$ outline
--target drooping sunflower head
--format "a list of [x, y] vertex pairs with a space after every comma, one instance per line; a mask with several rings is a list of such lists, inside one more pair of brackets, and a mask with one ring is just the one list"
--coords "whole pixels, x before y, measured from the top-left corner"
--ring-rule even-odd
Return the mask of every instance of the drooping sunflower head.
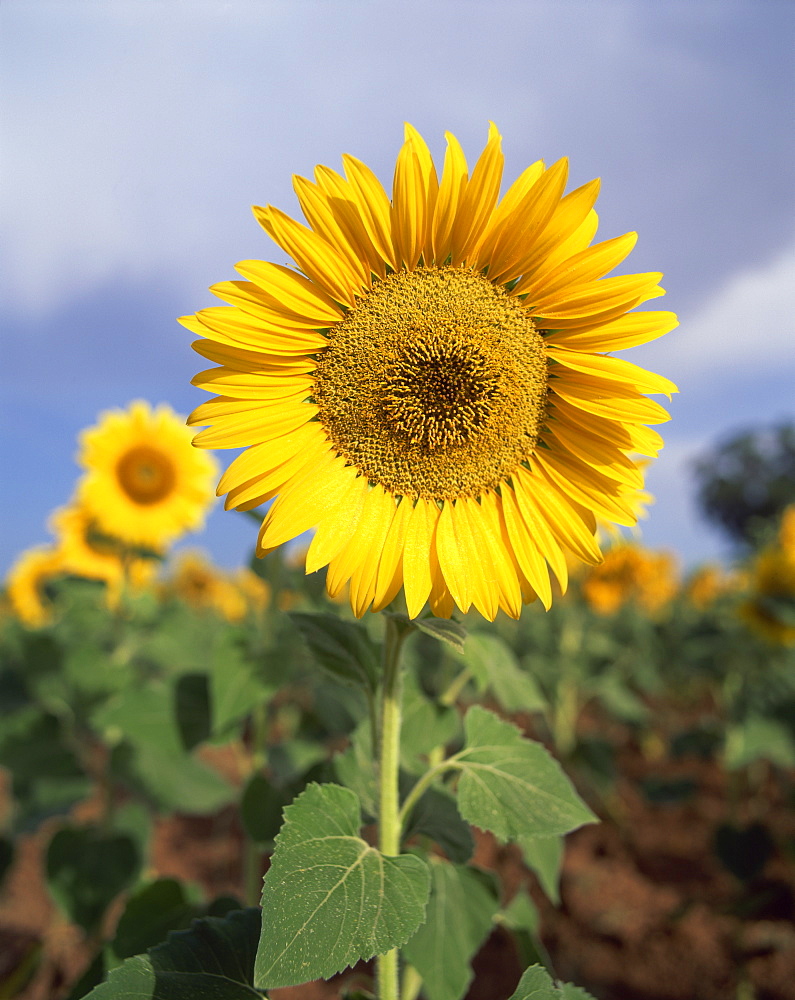
[[348, 584], [354, 613], [384, 608], [404, 587], [409, 616], [418, 616], [427, 600], [437, 616], [473, 607], [492, 620], [499, 607], [516, 618], [524, 601], [551, 602], [550, 567], [565, 590], [567, 555], [597, 563], [596, 517], [630, 526], [636, 519], [634, 499], [643, 482], [636, 455], [654, 456], [663, 442], [646, 425], [667, 419], [666, 411], [643, 394], [675, 392], [673, 383], [605, 353], [651, 340], [677, 326], [672, 312], [629, 312], [662, 292], [658, 273], [605, 278], [634, 247], [635, 233], [594, 245], [596, 180], [566, 194], [567, 162], [532, 164], [499, 199], [503, 160], [500, 135], [494, 127], [471, 174], [458, 141], [451, 135], [440, 176], [422, 136], [407, 125], [390, 198], [367, 166], [350, 156], [343, 157], [344, 175], [319, 165], [313, 179], [294, 178], [305, 226], [273, 207], [255, 208], [256, 218], [296, 267], [251, 260], [236, 265], [244, 281], [222, 282], [211, 290], [229, 305], [205, 309], [181, 322], [203, 338], [194, 348], [218, 366], [199, 373], [193, 383], [220, 396], [198, 407], [188, 422], [207, 426], [194, 440], [199, 446], [247, 448], [231, 464], [218, 485], [228, 507], [251, 509], [275, 498], [259, 532], [259, 555], [313, 528], [306, 564], [308, 573], [328, 564], [327, 585], [332, 598]]
[[78, 488], [79, 501], [99, 532], [116, 538], [126, 545], [158, 551], [187, 531], [201, 527], [212, 497], [212, 484], [217, 472], [213, 457], [192, 449], [190, 433], [181, 418], [165, 405], [152, 408], [144, 401], [135, 401], [125, 410], [106, 411], [97, 425], [83, 432], [78, 460], [87, 471]]
[[20, 555], [9, 572], [6, 582], [6, 593], [13, 612], [22, 623], [30, 628], [40, 628], [50, 623], [53, 618], [53, 606], [47, 594], [47, 583], [65, 573], [59, 552], [52, 547], [40, 546], [26, 550]]
[[57, 547], [62, 557], [63, 563], [70, 573], [92, 579], [100, 579], [109, 582], [119, 580], [123, 575], [123, 554], [119, 544], [108, 537], [97, 532], [93, 519], [82, 504], [75, 502], [52, 513], [50, 519], [50, 527], [57, 540]]
[[107, 585], [108, 604], [115, 607], [126, 587], [140, 588], [152, 582], [156, 570], [157, 560], [132, 556], [124, 543], [99, 531], [92, 515], [79, 500], [75, 499], [69, 505], [55, 511], [50, 517], [50, 527], [56, 539], [56, 547], [60, 556], [63, 572], [88, 579], [101, 580]]

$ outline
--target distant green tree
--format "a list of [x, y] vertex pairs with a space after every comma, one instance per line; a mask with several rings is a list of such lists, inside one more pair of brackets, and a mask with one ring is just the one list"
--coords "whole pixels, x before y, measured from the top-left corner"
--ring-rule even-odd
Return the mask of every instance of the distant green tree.
[[738, 544], [756, 545], [771, 532], [784, 508], [795, 501], [795, 424], [784, 423], [774, 427], [751, 429], [737, 433], [721, 442], [711, 451], [695, 462], [694, 467], [697, 484], [697, 500], [705, 516], [722, 528]]

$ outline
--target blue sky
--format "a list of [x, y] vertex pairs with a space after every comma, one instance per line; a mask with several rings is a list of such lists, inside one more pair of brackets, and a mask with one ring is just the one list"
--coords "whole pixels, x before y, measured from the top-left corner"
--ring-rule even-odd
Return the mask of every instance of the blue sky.
[[[674, 549], [687, 565], [726, 552], [722, 539], [696, 516], [689, 469], [692, 459], [733, 430], [795, 418], [795, 150], [793, 146], [795, 7], [789, 0], [625, 2], [431, 0], [394, 3], [377, 0], [189, 0], [54, 0], [2, 0], [0, 10], [0, 127], [3, 183], [0, 193], [0, 335], [2, 339], [0, 443], [6, 475], [1, 507], [0, 572], [4, 573], [22, 549], [47, 540], [47, 514], [70, 498], [78, 472], [74, 462], [77, 434], [104, 410], [142, 397], [187, 412], [205, 397], [189, 380], [203, 366], [174, 317], [215, 303], [207, 286], [234, 277], [233, 265], [246, 258], [283, 259], [252, 218], [250, 205], [272, 203], [295, 213], [291, 174], [309, 175], [317, 162], [337, 167], [343, 151], [357, 155], [389, 183], [405, 120], [413, 122], [441, 158], [444, 130], [455, 132], [473, 162], [494, 119], [504, 136], [507, 180], [537, 158], [570, 157], [571, 187], [600, 175], [600, 239], [638, 230], [629, 270], [663, 270], [668, 294], [658, 307], [679, 311], [682, 326], [659, 342], [621, 355], [673, 378], [681, 387], [663, 431], [667, 445], [648, 478], [657, 501], [643, 530], [646, 544]], [[255, 533], [252, 521], [217, 507], [205, 532], [186, 541], [207, 548], [221, 565], [234, 566], [246, 558]]]

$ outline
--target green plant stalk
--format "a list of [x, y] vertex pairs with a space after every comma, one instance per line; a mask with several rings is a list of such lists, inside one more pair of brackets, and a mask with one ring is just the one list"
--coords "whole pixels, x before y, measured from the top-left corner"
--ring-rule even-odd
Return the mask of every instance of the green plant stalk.
[[[379, 848], [383, 855], [396, 856], [400, 853], [401, 827], [399, 808], [399, 774], [401, 711], [401, 686], [400, 653], [403, 641], [408, 632], [392, 618], [387, 617], [383, 651], [383, 672], [381, 694], [379, 767], [378, 777], [379, 789]], [[395, 948], [377, 958], [377, 979], [379, 1000], [399, 1000], [399, 950]]]

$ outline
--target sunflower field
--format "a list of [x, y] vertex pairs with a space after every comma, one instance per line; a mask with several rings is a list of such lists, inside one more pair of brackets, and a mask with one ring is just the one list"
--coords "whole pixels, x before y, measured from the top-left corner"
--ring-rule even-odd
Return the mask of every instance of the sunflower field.
[[[684, 575], [671, 554], [647, 550], [631, 530], [651, 499], [643, 488], [645, 467], [663, 445], [652, 425], [668, 417], [651, 395], [676, 392], [674, 384], [610, 354], [663, 335], [678, 322], [672, 312], [633, 310], [663, 293], [658, 272], [606, 277], [633, 250], [634, 232], [595, 244], [597, 180], [566, 194], [568, 162], [534, 163], [499, 197], [503, 159], [496, 127], [471, 172], [453, 135], [440, 173], [417, 130], [407, 125], [390, 198], [365, 163], [344, 156], [344, 175], [323, 167], [294, 183], [307, 226], [271, 206], [255, 209], [256, 220], [295, 266], [250, 260], [236, 266], [244, 279], [212, 287], [225, 303], [182, 318], [208, 368], [193, 383], [216, 395], [187, 418], [140, 400], [102, 415], [81, 437], [75, 493], [49, 520], [51, 541], [21, 554], [5, 580], [0, 632], [0, 999], [273, 1000], [556, 1000], [792, 1000], [795, 954], [795, 506], [786, 507], [771, 536], [732, 567], [704, 566]], [[235, 516], [251, 518], [252, 561], [231, 571], [176, 543], [202, 527], [217, 487]], [[239, 449], [221, 476], [214, 448]]]

